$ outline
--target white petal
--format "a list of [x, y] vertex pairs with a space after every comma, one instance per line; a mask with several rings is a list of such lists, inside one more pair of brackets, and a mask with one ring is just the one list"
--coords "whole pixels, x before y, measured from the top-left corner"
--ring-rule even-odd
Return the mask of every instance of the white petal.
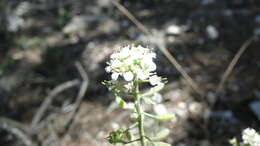
[[109, 66], [108, 65], [105, 69], [106, 72], [111, 72], [112, 68]]
[[147, 56], [146, 57], [142, 59], [141, 64], [143, 68], [144, 68], [148, 67], [149, 71], [155, 71], [156, 69], [156, 65], [153, 61], [152, 58], [151, 58]]
[[149, 76], [149, 74], [145, 73], [143, 70], [139, 69], [136, 70], [136, 71], [138, 79], [143, 80], [147, 79]]
[[115, 53], [111, 54], [110, 58], [112, 59], [117, 58], [118, 58], [119, 54], [120, 53]]
[[156, 54], [155, 53], [151, 53], [150, 52], [149, 57], [154, 58], [156, 58]]
[[134, 76], [133, 77], [133, 73], [129, 71], [129, 72], [124, 73], [123, 76], [126, 81], [132, 81]]
[[151, 71], [155, 71], [156, 69], [156, 64], [152, 62], [152, 63], [149, 64], [149, 70]]
[[157, 85], [161, 83], [161, 78], [156, 75], [152, 76], [149, 78], [149, 80], [150, 84], [154, 86], [155, 85]]
[[120, 67], [122, 63], [118, 60], [113, 60], [111, 64], [111, 66], [115, 68]]
[[119, 75], [120, 74], [115, 72], [113, 73], [112, 73], [111, 77], [113, 80], [117, 80]]

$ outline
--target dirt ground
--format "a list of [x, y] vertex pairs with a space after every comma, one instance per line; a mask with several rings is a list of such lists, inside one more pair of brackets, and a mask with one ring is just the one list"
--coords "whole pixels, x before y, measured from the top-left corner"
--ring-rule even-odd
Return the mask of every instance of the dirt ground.
[[[260, 53], [259, 49], [260, 31], [260, 1], [256, 0], [151, 0], [121, 0], [119, 5], [125, 8], [151, 32], [148, 36], [138, 28], [125, 12], [109, 0], [99, 0], [95, 1], [85, 0], [42, 0], [14, 1], [3, 0], [0, 4], [0, 126], [0, 145], [6, 146], [27, 145], [52, 146], [110, 146], [106, 139], [111, 130], [121, 127], [126, 127], [131, 123], [130, 112], [118, 109], [114, 103], [114, 97], [100, 82], [110, 78], [104, 69], [111, 53], [116, 49], [124, 45], [135, 43], [153, 48], [157, 54], [157, 70], [158, 74], [168, 79], [165, 89], [161, 92], [163, 98], [162, 105], [177, 115], [177, 119], [169, 122], [156, 123], [147, 121], [147, 133], [153, 134], [150, 128], [155, 126], [170, 130], [168, 137], [163, 140], [175, 146], [228, 146], [228, 140], [234, 137], [240, 138], [241, 131], [245, 128], [250, 127], [260, 130], [260, 109], [253, 110], [251, 105], [260, 102]], [[186, 73], [191, 77], [201, 90], [201, 94], [194, 90], [179, 71], [165, 56], [159, 47], [164, 46], [178, 62]], [[235, 64], [220, 90], [218, 88], [224, 74], [232, 60], [243, 47], [247, 40], [251, 40]], [[88, 85], [85, 93], [82, 97], [78, 92], [83, 89], [86, 81]], [[37, 119], [40, 109], [44, 104], [47, 106], [41, 116]], [[88, 82], [83, 78], [81, 66], [88, 77]], [[17, 136], [19, 129], [25, 138]], [[143, 90], [148, 89], [144, 85]]]

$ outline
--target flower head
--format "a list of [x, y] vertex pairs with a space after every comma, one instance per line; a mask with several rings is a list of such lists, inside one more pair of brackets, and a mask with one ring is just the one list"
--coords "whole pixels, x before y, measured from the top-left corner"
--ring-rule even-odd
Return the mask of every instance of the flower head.
[[254, 129], [248, 128], [244, 130], [243, 133], [242, 137], [244, 144], [250, 144], [250, 146], [260, 146], [260, 136]]
[[156, 58], [156, 54], [150, 49], [140, 46], [129, 45], [122, 48], [118, 51], [112, 54], [110, 57], [111, 60], [108, 62], [108, 66], [105, 68], [106, 72], [111, 73], [111, 77], [113, 80], [117, 80], [120, 76], [124, 78], [125, 81], [129, 82], [134, 80], [149, 80], [152, 86], [157, 85], [161, 82], [161, 78], [159, 77], [155, 74], [156, 66], [156, 65], [153, 60], [154, 59]]

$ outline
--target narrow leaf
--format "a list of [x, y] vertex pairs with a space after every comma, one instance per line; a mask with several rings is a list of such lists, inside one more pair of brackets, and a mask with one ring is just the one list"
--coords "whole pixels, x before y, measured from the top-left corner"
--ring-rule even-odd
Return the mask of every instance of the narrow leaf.
[[127, 104], [121, 97], [117, 96], [116, 95], [116, 100], [115, 98], [117, 105], [118, 103], [118, 106], [124, 109], [127, 109], [128, 108]]
[[175, 115], [173, 114], [163, 114], [161, 115], [157, 115], [156, 114], [155, 119], [160, 120], [170, 120], [175, 119]]

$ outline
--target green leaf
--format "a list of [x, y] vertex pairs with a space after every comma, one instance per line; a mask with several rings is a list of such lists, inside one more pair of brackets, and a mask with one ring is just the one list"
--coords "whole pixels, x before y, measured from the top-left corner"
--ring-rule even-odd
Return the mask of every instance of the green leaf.
[[133, 135], [131, 134], [129, 130], [128, 130], [126, 131], [125, 132], [126, 136], [129, 141], [131, 141], [133, 139]]
[[121, 97], [117, 96], [116, 95], [116, 100], [115, 98], [117, 105], [118, 103], [118, 106], [124, 109], [127, 109], [128, 108], [127, 104]]
[[175, 114], [168, 114], [154, 115], [144, 112], [144, 115], [149, 116], [147, 117], [153, 118], [157, 120], [171, 120], [176, 118]]
[[123, 139], [122, 141], [124, 135], [124, 131], [120, 130], [118, 130], [110, 132], [108, 139], [109, 143], [113, 144], [120, 143], [124, 143]]
[[172, 146], [170, 144], [163, 142], [152, 142], [153, 146]]
[[158, 120], [171, 120], [176, 118], [174, 114], [163, 114], [161, 115], [156, 115], [154, 118]]

